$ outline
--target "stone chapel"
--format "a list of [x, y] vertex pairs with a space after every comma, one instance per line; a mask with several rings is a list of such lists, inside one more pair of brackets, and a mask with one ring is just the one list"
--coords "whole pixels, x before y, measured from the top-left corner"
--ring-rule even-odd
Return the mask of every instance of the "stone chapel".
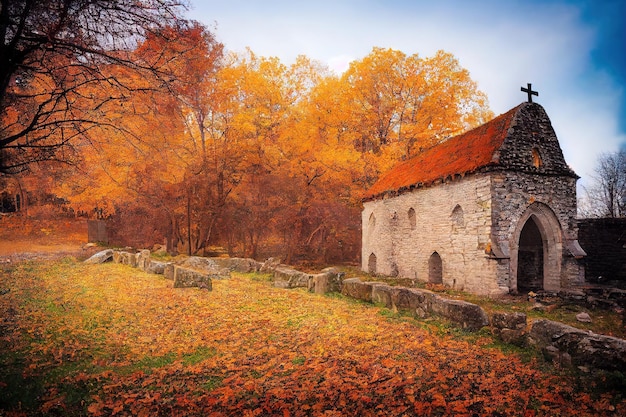
[[398, 165], [380, 178], [364, 195], [362, 217], [362, 270], [372, 273], [415, 279], [419, 281], [444, 284], [453, 288], [483, 295], [493, 295], [543, 290], [556, 292], [584, 282], [584, 268], [579, 260], [586, 255], [578, 243], [576, 185], [578, 177], [566, 163], [555, 132], [543, 107], [529, 100], [479, 127], [443, 142]]

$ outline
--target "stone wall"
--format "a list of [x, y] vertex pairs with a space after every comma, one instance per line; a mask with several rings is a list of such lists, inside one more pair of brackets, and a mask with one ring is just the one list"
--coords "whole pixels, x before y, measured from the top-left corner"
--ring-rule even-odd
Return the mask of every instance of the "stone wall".
[[430, 256], [436, 252], [442, 260], [442, 283], [453, 288], [480, 294], [499, 294], [517, 290], [518, 243], [522, 229], [530, 217], [540, 228], [547, 246], [543, 286], [547, 290], [555, 291], [581, 284], [584, 280], [582, 265], [574, 255], [582, 255], [577, 249], [578, 226], [575, 220], [576, 206], [576, 178], [547, 176], [525, 173], [504, 171], [473, 175], [384, 199], [365, 202], [362, 217], [363, 230], [362, 269], [369, 272], [414, 279], [424, 282], [432, 281], [429, 265]]
[[626, 289], [626, 218], [597, 218], [595, 219], [582, 219], [578, 221], [579, 231], [579, 243], [587, 253], [584, 262], [587, 282], [592, 283], [605, 284], [609, 283]]
[[492, 235], [494, 249], [498, 250], [507, 266], [499, 277], [499, 285], [517, 291], [517, 278], [518, 246], [521, 232], [527, 220], [532, 218], [540, 229], [547, 248], [547, 258], [544, 265], [544, 289], [554, 291], [580, 284], [584, 279], [578, 262], [571, 253], [577, 244], [578, 230], [576, 220], [576, 179], [569, 177], [556, 177], [516, 172], [493, 173], [493, 194], [499, 196], [506, 196], [506, 198], [494, 198], [492, 203], [494, 224]]
[[523, 103], [510, 126], [507, 137], [494, 158], [500, 166], [505, 167], [509, 170], [556, 177], [563, 176], [575, 177], [574, 172], [570, 169], [565, 160], [556, 135], [549, 118], [542, 106], [536, 103]]
[[111, 262], [127, 265], [140, 269], [148, 273], [163, 275], [167, 279], [174, 280], [173, 288], [197, 287], [212, 290], [212, 280], [230, 278], [231, 270], [244, 273], [259, 271], [263, 264], [249, 258], [225, 258], [187, 257], [173, 261], [165, 262], [152, 259], [149, 250], [132, 251], [107, 249], [97, 253], [85, 261], [85, 263], [92, 264]]
[[450, 299], [428, 290], [402, 287], [393, 287], [380, 282], [365, 282], [357, 278], [351, 278], [343, 281], [341, 288], [342, 294], [356, 299], [377, 304], [394, 310], [407, 312], [418, 318], [439, 317], [447, 320], [470, 332], [489, 326], [493, 334], [504, 342], [520, 346], [529, 346], [537, 348], [548, 360], [559, 366], [569, 368], [577, 368], [586, 372], [598, 370], [611, 371], [623, 371], [626, 367], [626, 340], [597, 334], [572, 327], [561, 323], [543, 319], [529, 321], [524, 313], [493, 312], [489, 317], [480, 306], [465, 301]]
[[533, 321], [528, 336], [528, 343], [541, 349], [545, 357], [561, 367], [575, 367], [585, 371], [595, 370], [599, 369], [603, 370], [623, 372], [626, 367], [626, 340], [613, 337], [596, 334], [578, 329], [561, 323], [543, 319]]
[[[441, 273], [442, 283], [453, 288], [483, 294], [503, 293], [495, 280], [497, 264], [488, 258], [485, 252], [489, 244], [491, 223], [491, 183], [488, 175], [476, 175], [451, 181], [386, 199], [365, 202], [362, 217], [363, 230], [362, 261], [363, 270], [384, 275], [415, 279], [426, 283], [433, 278], [428, 264], [435, 251], [441, 259]], [[375, 270], [371, 271], [372, 265], [372, 253], [375, 257]]]
[[574, 256], [583, 256], [577, 245], [576, 203], [576, 175], [566, 163], [555, 132], [543, 107], [535, 103], [526, 103], [521, 106], [509, 128], [507, 137], [493, 159], [497, 165], [492, 174], [492, 192], [494, 196], [492, 203], [494, 224], [492, 240], [494, 256], [500, 259], [501, 266], [498, 281], [500, 287], [509, 287], [513, 291], [517, 291], [518, 249], [521, 232], [527, 221], [532, 218], [539, 228], [546, 247], [544, 251], [544, 272], [543, 289], [555, 291], [581, 283], [583, 279], [582, 270]]

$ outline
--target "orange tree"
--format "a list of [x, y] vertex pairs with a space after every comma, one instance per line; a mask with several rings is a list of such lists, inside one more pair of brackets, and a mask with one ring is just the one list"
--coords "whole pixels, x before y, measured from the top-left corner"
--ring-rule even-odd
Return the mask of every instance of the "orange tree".
[[[320, 262], [358, 259], [360, 195], [391, 165], [491, 117], [485, 97], [453, 56], [440, 51], [431, 58], [409, 57], [398, 51], [375, 48], [369, 56], [354, 62], [344, 76], [336, 77], [325, 67], [302, 56], [288, 67], [275, 58], [258, 57], [251, 51], [241, 55], [222, 56], [222, 47], [204, 27], [194, 23], [165, 29], [165, 35], [148, 38], [135, 53], [139, 61], [162, 67], [175, 76], [166, 90], [146, 79], [144, 89], [126, 98], [122, 105], [106, 103], [92, 111], [113, 127], [85, 147], [83, 169], [87, 171], [80, 188], [82, 200], [109, 208], [112, 213], [117, 208], [153, 221], [153, 241], [166, 237], [171, 249], [195, 254], [214, 244], [228, 247], [230, 253], [255, 257], [278, 255], [289, 261], [301, 259]], [[126, 78], [134, 75], [121, 71]]]
[[[211, 98], [199, 95], [210, 88], [200, 88], [211, 84], [217, 70], [223, 46], [203, 27], [193, 22], [163, 29], [164, 34], [154, 33], [135, 52], [135, 60], [160, 67], [173, 78], [164, 84], [153, 80], [139, 80], [129, 81], [144, 86], [130, 94], [121, 104], [111, 103], [100, 107], [98, 117], [116, 127], [99, 132], [80, 144], [82, 162], [59, 192], [70, 197], [74, 205], [87, 210], [96, 206], [104, 208], [107, 213], [117, 215], [120, 230], [128, 229], [130, 225], [144, 224], [150, 235], [130, 243], [144, 244], [167, 239], [170, 247], [195, 251], [202, 241], [202, 235], [207, 228], [205, 218], [201, 213], [211, 202], [211, 179], [203, 168], [206, 154], [203, 138], [199, 137], [206, 130], [198, 128], [200, 118], [209, 113], [208, 104]], [[135, 74], [117, 72], [116, 77], [133, 78]], [[142, 238], [133, 230], [126, 230], [123, 239], [133, 235]], [[193, 84], [198, 90], [190, 89]]]
[[487, 121], [492, 115], [488, 108], [486, 96], [478, 90], [475, 82], [471, 80], [469, 72], [462, 67], [453, 55], [440, 51], [430, 58], [422, 58], [417, 55], [407, 56], [402, 52], [390, 49], [374, 48], [371, 54], [359, 61], [354, 61], [341, 79], [344, 88], [336, 110], [345, 122], [345, 128], [348, 133], [347, 138], [361, 154], [363, 171], [360, 180], [364, 187], [371, 185], [381, 172], [388, 170], [397, 160], [410, 158], [421, 150]]
[[[0, 5], [0, 124], [0, 172], [5, 174], [23, 171], [34, 161], [75, 161], [75, 153], [70, 149], [78, 138], [87, 136], [102, 123], [91, 110], [112, 101], [122, 100], [135, 89], [134, 85], [123, 82], [105, 69], [111, 66], [119, 66], [143, 78], [162, 79], [165, 74], [162, 68], [137, 61], [131, 56], [135, 43], [144, 39], [148, 33], [178, 21], [184, 4], [177, 0], [97, 0], [93, 1], [63, 0], [39, 2], [29, 0], [3, 1]], [[88, 94], [95, 89], [106, 90], [107, 94]]]

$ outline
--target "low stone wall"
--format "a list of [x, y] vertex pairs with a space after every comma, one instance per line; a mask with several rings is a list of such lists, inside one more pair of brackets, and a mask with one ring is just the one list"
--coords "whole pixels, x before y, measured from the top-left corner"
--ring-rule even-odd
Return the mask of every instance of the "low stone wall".
[[433, 316], [442, 317], [455, 323], [465, 329], [473, 331], [481, 329], [489, 324], [487, 315], [482, 308], [474, 304], [460, 300], [446, 299], [431, 291], [421, 289], [401, 287], [393, 287], [385, 284], [374, 282], [363, 282], [356, 278], [352, 278], [343, 281], [342, 294], [361, 300], [383, 305], [396, 311], [405, 311], [422, 318]]
[[115, 252], [111, 249], [107, 249], [96, 253], [86, 260], [85, 259], [84, 263], [91, 264], [99, 264], [112, 261], [114, 253]]
[[332, 292], [340, 292], [344, 274], [335, 268], [330, 267], [323, 270], [318, 274], [310, 275], [308, 282], [308, 291], [321, 294]]
[[173, 270], [174, 288], [180, 288], [197, 287], [212, 290], [212, 280], [220, 277], [219, 276], [187, 268], [174, 265]]
[[336, 268], [327, 268], [316, 274], [308, 274], [297, 270], [286, 265], [281, 264], [267, 265], [267, 261], [259, 270], [273, 274], [273, 286], [280, 288], [306, 288], [311, 292], [319, 293], [321, 294], [331, 292], [340, 292], [343, 278], [343, 273], [339, 272]]
[[303, 272], [298, 271], [288, 266], [282, 264], [277, 266], [276, 266], [273, 272], [273, 286], [280, 288], [289, 288], [308, 287], [309, 279], [311, 275]]
[[501, 312], [496, 312], [491, 315], [490, 322], [492, 333], [506, 343], [522, 346], [526, 344], [527, 326], [527, 318], [526, 314], [518, 312], [513, 313]]
[[107, 262], [112, 262], [131, 266], [153, 274], [161, 274], [166, 278], [174, 281], [173, 288], [197, 287], [212, 290], [212, 280], [229, 278], [232, 270], [243, 273], [257, 271], [261, 268], [262, 264], [251, 259], [237, 258], [214, 258], [192, 257], [185, 258], [176, 262], [164, 262], [151, 259], [149, 250], [142, 250], [138, 252], [122, 251], [108, 249], [97, 253], [85, 261], [85, 263], [95, 264]]
[[261, 263], [249, 259], [233, 258], [209, 258], [191, 257], [177, 263], [151, 260], [147, 250], [136, 253], [106, 250], [92, 256], [84, 263], [99, 263], [111, 261], [131, 265], [151, 273], [163, 274], [166, 278], [174, 280], [174, 287], [199, 287], [211, 290], [213, 279], [223, 279], [230, 276], [230, 271], [245, 272], [259, 271], [273, 274], [273, 286], [283, 288], [305, 288], [314, 293], [340, 292], [349, 297], [383, 306], [396, 311], [407, 311], [419, 318], [442, 317], [470, 331], [475, 331], [490, 325], [492, 333], [506, 343], [522, 346], [534, 346], [558, 366], [571, 367], [587, 370], [623, 371], [626, 367], [626, 341], [618, 338], [596, 334], [553, 321], [541, 319], [529, 323], [525, 313], [495, 312], [489, 317], [480, 306], [460, 300], [448, 299], [429, 290], [388, 285], [380, 282], [364, 282], [357, 278], [344, 279], [343, 274], [335, 268], [326, 268], [318, 274], [307, 274], [284, 265], [273, 258]]

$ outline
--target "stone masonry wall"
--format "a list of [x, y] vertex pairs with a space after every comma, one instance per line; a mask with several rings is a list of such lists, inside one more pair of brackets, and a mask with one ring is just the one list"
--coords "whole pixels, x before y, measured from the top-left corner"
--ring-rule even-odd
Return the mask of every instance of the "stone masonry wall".
[[[536, 103], [523, 103], [510, 126], [507, 138], [496, 155], [499, 165], [509, 170], [547, 176], [566, 176], [575, 177], [575, 173], [569, 167], [565, 160], [556, 135], [548, 116], [542, 106]], [[541, 160], [536, 164], [536, 156]]]
[[499, 196], [506, 196], [506, 198], [495, 198], [492, 205], [494, 224], [492, 240], [502, 254], [510, 256], [509, 270], [513, 272], [513, 277], [503, 271], [498, 280], [500, 285], [516, 290], [516, 252], [521, 230], [527, 218], [532, 216], [541, 229], [548, 246], [548, 257], [544, 265], [544, 273], [546, 277], [544, 284], [546, 290], [557, 290], [581, 283], [583, 276], [578, 261], [570, 254], [570, 249], [577, 239], [578, 233], [576, 221], [576, 179], [569, 177], [557, 177], [515, 172], [505, 172], [501, 173], [493, 173], [493, 194]]
[[[481, 294], [493, 294], [506, 292], [499, 288], [496, 279], [497, 262], [488, 258], [485, 251], [489, 243], [491, 226], [491, 183], [488, 175], [479, 174], [420, 189], [387, 199], [365, 202], [362, 214], [363, 229], [362, 268], [367, 272], [370, 267], [370, 257], [373, 253], [376, 258], [375, 273], [414, 279], [425, 282], [429, 281], [429, 259], [435, 251], [441, 256], [443, 283], [451, 287]], [[415, 221], [411, 221], [411, 208], [415, 213]]]
[[[582, 283], [584, 279], [584, 269], [579, 260], [584, 254], [577, 241], [576, 206], [576, 175], [565, 162], [556, 134], [543, 107], [535, 103], [523, 103], [519, 108], [506, 133], [506, 138], [479, 173], [449, 177], [442, 182], [391, 197], [365, 202], [363, 211], [362, 268], [368, 271], [425, 281], [429, 281], [429, 259], [435, 251], [441, 258], [442, 282], [448, 286], [482, 294], [495, 294], [518, 290], [517, 271], [520, 252], [525, 274], [521, 274], [525, 285], [555, 291]], [[525, 235], [525, 250], [518, 250], [523, 228], [531, 220], [536, 226], [528, 229], [539, 230]]]
[[521, 107], [509, 129], [508, 136], [496, 155], [500, 167], [498, 172], [493, 172], [493, 190], [494, 198], [493, 207], [494, 229], [493, 244], [505, 255], [511, 255], [509, 268], [513, 276], [501, 275], [499, 279], [501, 285], [516, 289], [517, 247], [520, 231], [531, 214], [541, 230], [543, 239], [550, 244], [544, 266], [545, 279], [544, 284], [545, 289], [554, 290], [580, 283], [583, 276], [581, 269], [571, 252], [577, 237], [576, 210], [576, 175], [566, 163], [555, 132], [543, 107], [535, 103], [526, 103]]

